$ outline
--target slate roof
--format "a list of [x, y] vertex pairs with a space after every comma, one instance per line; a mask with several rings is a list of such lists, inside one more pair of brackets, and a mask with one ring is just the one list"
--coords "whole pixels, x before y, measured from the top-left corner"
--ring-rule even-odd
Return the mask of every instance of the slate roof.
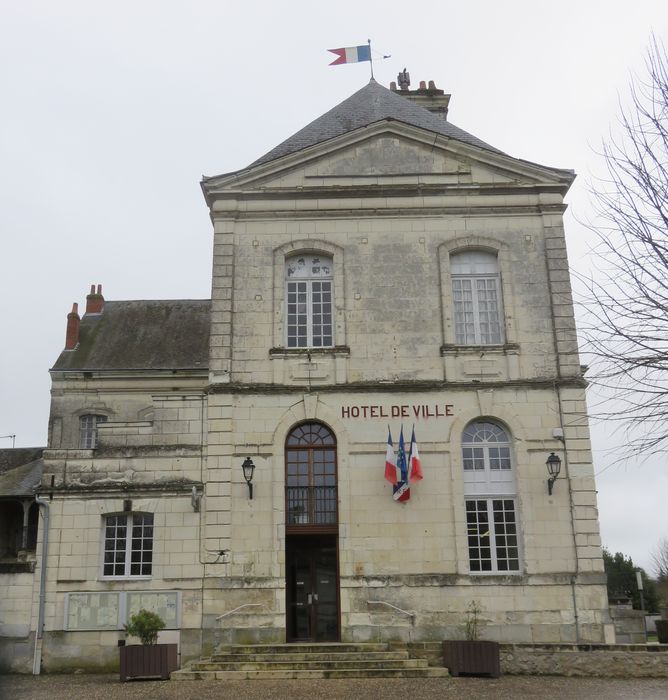
[[263, 164], [357, 129], [384, 120], [394, 120], [418, 127], [472, 145], [497, 153], [502, 152], [433, 113], [388, 89], [371, 79], [367, 85], [252, 163], [250, 167]]
[[43, 469], [42, 453], [45, 448], [16, 448], [0, 449], [0, 496], [33, 496], [37, 487], [41, 481]]
[[105, 301], [103, 312], [99, 314], [85, 314], [81, 320], [79, 342], [74, 350], [62, 352], [51, 370], [60, 371], [198, 369], [206, 370], [208, 366], [208, 355], [211, 300], [142, 300], [138, 301]]

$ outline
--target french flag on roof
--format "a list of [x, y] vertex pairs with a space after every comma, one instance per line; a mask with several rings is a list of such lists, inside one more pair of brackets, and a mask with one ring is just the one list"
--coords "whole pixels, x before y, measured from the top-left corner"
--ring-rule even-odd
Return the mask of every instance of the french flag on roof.
[[361, 45], [361, 46], [332, 49], [327, 50], [337, 55], [337, 58], [328, 65], [337, 65], [360, 62], [367, 61], [371, 61], [370, 45]]

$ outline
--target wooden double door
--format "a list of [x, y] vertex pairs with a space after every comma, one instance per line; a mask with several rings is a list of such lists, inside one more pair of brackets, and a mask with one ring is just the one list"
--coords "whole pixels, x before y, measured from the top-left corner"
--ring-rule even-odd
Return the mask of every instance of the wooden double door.
[[340, 634], [338, 556], [338, 544], [336, 535], [293, 535], [287, 537], [286, 548], [287, 642], [326, 642], [339, 641]]

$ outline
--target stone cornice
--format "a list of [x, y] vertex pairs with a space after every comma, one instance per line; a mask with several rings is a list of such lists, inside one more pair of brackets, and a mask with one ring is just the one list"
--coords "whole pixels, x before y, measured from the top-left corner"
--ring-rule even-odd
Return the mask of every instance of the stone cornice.
[[[266, 187], [247, 189], [229, 189], [216, 194], [216, 201], [235, 200], [249, 201], [287, 199], [289, 200], [355, 198], [402, 197], [456, 196], [525, 196], [529, 194], [565, 194], [565, 186], [561, 184], [525, 183], [512, 184], [504, 183], [497, 184], [453, 183], [445, 183], [429, 184], [416, 182], [397, 184], [364, 184], [299, 187]], [[361, 179], [368, 179], [368, 176], [360, 176]]]
[[80, 481], [51, 485], [42, 485], [36, 493], [43, 495], [47, 494], [62, 495], [78, 495], [84, 493], [94, 493], [116, 498], [120, 493], [124, 496], [131, 495], [138, 498], [143, 494], [182, 494], [191, 493], [193, 485], [201, 490], [203, 486], [202, 481], [181, 480], [146, 483], [136, 483], [125, 481], [117, 481], [109, 479], [102, 480], [85, 483]]
[[586, 388], [587, 382], [583, 378], [574, 376], [558, 379], [547, 378], [489, 381], [464, 381], [460, 382], [446, 381], [384, 381], [323, 385], [306, 385], [225, 383], [209, 385], [207, 392], [211, 394], [258, 394], [262, 395], [318, 393], [324, 394], [333, 393], [376, 393], [465, 391], [494, 388], [499, 389], [508, 388], [551, 389], [555, 387]]
[[422, 206], [418, 207], [353, 209], [354, 208], [328, 209], [308, 209], [272, 210], [274, 209], [246, 211], [236, 209], [214, 212], [211, 220], [244, 220], [323, 219], [345, 219], [417, 217], [442, 217], [447, 216], [470, 217], [495, 215], [516, 217], [523, 216], [540, 216], [548, 214], [562, 215], [568, 207], [564, 204], [543, 204], [527, 206], [479, 206], [435, 207]]

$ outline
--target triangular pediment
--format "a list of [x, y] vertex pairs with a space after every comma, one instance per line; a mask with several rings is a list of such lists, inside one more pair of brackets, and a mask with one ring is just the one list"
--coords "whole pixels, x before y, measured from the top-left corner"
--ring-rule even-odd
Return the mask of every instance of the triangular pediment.
[[387, 121], [327, 141], [267, 163], [252, 166], [239, 172], [204, 180], [203, 186], [207, 194], [213, 195], [217, 192], [235, 190], [309, 189], [323, 187], [341, 187], [361, 185], [392, 185], [409, 184], [432, 185], [492, 185], [525, 186], [548, 184], [568, 186], [574, 177], [571, 171], [549, 168], [513, 158], [500, 152], [493, 152], [428, 132], [413, 126]]
[[373, 138], [343, 149], [306, 166], [303, 171], [305, 177], [352, 177], [418, 175], [424, 174], [433, 175], [444, 175], [467, 171], [471, 172], [469, 165], [442, 149], [433, 149], [422, 143], [407, 139], [396, 134], [387, 133], [378, 135]]

